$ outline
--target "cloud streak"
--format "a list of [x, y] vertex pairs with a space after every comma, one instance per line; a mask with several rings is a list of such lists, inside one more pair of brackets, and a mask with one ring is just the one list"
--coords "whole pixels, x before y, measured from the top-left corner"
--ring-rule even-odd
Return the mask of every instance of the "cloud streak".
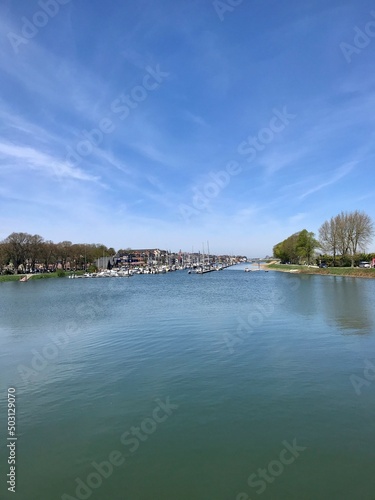
[[[371, 196], [363, 196], [363, 173], [371, 172], [375, 153], [373, 108], [375, 101], [372, 48], [363, 51], [357, 61], [348, 67], [338, 47], [360, 12], [367, 12], [365, 0], [341, 8], [301, 2], [298, 6], [275, 4], [271, 12], [266, 4], [241, 3], [241, 9], [220, 23], [210, 3], [162, 1], [118, 4], [109, 9], [96, 0], [89, 9], [80, 2], [72, 2], [16, 55], [7, 40], [0, 45], [0, 110], [1, 136], [0, 143], [1, 213], [3, 227], [18, 231], [21, 223], [25, 229], [51, 237], [55, 228], [44, 219], [47, 206], [51, 220], [58, 220], [65, 239], [100, 240], [111, 246], [166, 245], [172, 248], [199, 246], [208, 239], [217, 252], [231, 250], [246, 254], [270, 254], [273, 245], [303, 224], [313, 231], [321, 225], [322, 208], [336, 210], [364, 209], [375, 218]], [[209, 210], [199, 212], [190, 225], [182, 224], [178, 206], [189, 202], [201, 187], [212, 181], [212, 172], [221, 172], [230, 161], [238, 161], [242, 170], [213, 198]], [[284, 104], [297, 118], [270, 142], [263, 129], [264, 149], [250, 162], [237, 152], [239, 143], [259, 134], [275, 108]], [[125, 120], [112, 110], [113, 101], [134, 91], [141, 101], [144, 97], [140, 88], [147, 67], [157, 66], [171, 75], [160, 88], [130, 110]], [[67, 154], [68, 147], [74, 148], [108, 116], [116, 128], [94, 144], [91, 153], [75, 162]], [[0, 27], [3, 33], [19, 29], [21, 15], [32, 16], [36, 5], [8, 3], [0, 8]]]
[[82, 181], [97, 182], [99, 177], [91, 175], [78, 168], [74, 167], [66, 162], [58, 160], [52, 156], [30, 147], [8, 143], [0, 142], [0, 156], [5, 165], [9, 165], [13, 168], [21, 169], [30, 168], [39, 172], [47, 176], [51, 176], [60, 179], [72, 179]]
[[334, 174], [330, 179], [319, 184], [309, 189], [299, 196], [299, 200], [302, 200], [307, 197], [319, 191], [335, 184], [350, 173], [353, 169], [356, 166], [357, 162], [351, 162], [337, 169]]

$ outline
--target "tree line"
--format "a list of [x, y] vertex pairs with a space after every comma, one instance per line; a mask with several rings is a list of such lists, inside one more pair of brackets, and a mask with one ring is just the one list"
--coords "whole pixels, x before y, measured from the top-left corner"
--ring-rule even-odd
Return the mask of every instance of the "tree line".
[[349, 265], [352, 267], [360, 260], [366, 260], [371, 258], [372, 254], [364, 254], [374, 235], [374, 224], [371, 218], [364, 212], [357, 210], [353, 212], [342, 212], [326, 221], [320, 226], [318, 239], [315, 238], [315, 234], [304, 229], [302, 231], [295, 233], [273, 247], [273, 255], [282, 261], [280, 262], [296, 264], [303, 262], [310, 264], [316, 261], [316, 251], [318, 248], [321, 252], [318, 261], [326, 260], [333, 266], [344, 266]]
[[65, 270], [68, 263], [71, 269], [85, 269], [90, 263], [94, 263], [99, 258], [104, 256], [113, 256], [115, 252], [114, 248], [109, 248], [102, 244], [74, 244], [70, 241], [64, 241], [56, 243], [50, 240], [44, 240], [44, 238], [37, 234], [33, 235], [21, 232], [18, 233], [14, 232], [0, 242], [0, 273], [34, 272], [37, 269], [41, 271], [56, 270], [58, 266]]

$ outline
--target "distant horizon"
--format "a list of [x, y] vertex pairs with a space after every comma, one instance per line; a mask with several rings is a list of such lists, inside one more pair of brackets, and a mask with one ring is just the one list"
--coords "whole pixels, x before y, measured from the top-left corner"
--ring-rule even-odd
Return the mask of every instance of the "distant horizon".
[[[57, 245], [65, 242], [69, 242], [73, 245], [102, 245], [108, 249], [114, 249], [116, 255], [120, 251], [160, 250], [176, 254], [180, 252], [184, 254], [198, 254], [207, 253], [208, 249], [207, 242], [199, 248], [185, 249], [181, 247], [175, 249], [153, 245], [141, 246], [127, 246], [122, 245], [116, 246], [112, 245], [108, 245], [104, 242], [96, 242], [74, 241], [70, 239], [61, 239], [53, 240], [48, 238], [44, 238], [42, 234], [38, 233], [34, 234], [43, 237], [43, 243], [51, 241], [52, 243]], [[247, 254], [223, 252], [218, 253], [216, 252], [212, 252], [210, 247], [210, 255], [220, 255], [248, 257]], [[20, 233], [31, 234], [26, 231], [13, 231], [9, 234]], [[254, 259], [263, 258], [263, 257], [250, 257]], [[264, 258], [269, 257], [267, 253]], [[0, 242], [1, 244], [4, 240], [3, 238]]]
[[310, 5], [293, 0], [283, 4], [279, 2], [211, 2], [159, 0], [134, 3], [53, 1], [5, 1], [0, 5], [0, 26], [4, 35], [0, 50], [0, 116], [3, 125], [0, 143], [0, 241], [16, 229], [55, 241], [104, 242], [115, 248], [155, 245], [160, 248], [200, 248], [208, 240], [214, 254], [272, 255], [272, 246], [304, 228], [317, 234], [322, 222], [342, 211], [363, 210], [375, 220], [375, 188], [370, 179], [375, 155], [373, 103], [375, 98], [373, 63], [375, 52], [375, 10], [371, 1], [317, 0]]

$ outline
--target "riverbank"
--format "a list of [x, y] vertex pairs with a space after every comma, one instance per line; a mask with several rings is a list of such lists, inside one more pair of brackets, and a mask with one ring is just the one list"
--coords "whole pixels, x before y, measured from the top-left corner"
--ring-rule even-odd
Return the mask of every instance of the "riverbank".
[[[30, 275], [28, 274], [6, 275], [1, 275], [0, 278], [0, 282], [20, 281], [23, 277], [28, 276], [30, 276], [29, 277], [28, 281], [32, 280], [43, 279], [56, 278], [61, 277], [63, 276], [58, 276], [58, 272], [53, 272], [51, 273], [39, 273]], [[74, 273], [77, 274], [81, 274], [84, 272], [82, 271], [78, 271]], [[65, 277], [72, 273], [68, 272], [65, 272]]]
[[273, 263], [263, 266], [270, 270], [278, 271], [283, 272], [291, 272], [297, 274], [314, 274], [336, 276], [343, 276], [363, 278], [375, 278], [375, 269], [357, 268], [339, 267], [321, 268], [303, 265], [296, 265], [278, 264]]

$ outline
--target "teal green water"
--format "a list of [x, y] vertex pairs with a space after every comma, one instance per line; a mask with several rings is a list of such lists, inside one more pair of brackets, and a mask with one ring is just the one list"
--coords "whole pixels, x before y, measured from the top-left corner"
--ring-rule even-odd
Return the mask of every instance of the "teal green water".
[[[288, 500], [375, 500], [375, 370], [375, 281], [339, 277], [305, 276], [273, 272], [243, 272], [245, 265], [200, 276], [181, 271], [164, 275], [140, 275], [130, 279], [54, 280], [0, 284], [0, 301], [1, 459], [0, 498], [26, 500], [80, 499], [121, 500], [230, 500], [267, 499]], [[7, 493], [6, 388], [16, 387], [17, 411], [17, 494]], [[294, 455], [287, 448], [297, 444]]]

